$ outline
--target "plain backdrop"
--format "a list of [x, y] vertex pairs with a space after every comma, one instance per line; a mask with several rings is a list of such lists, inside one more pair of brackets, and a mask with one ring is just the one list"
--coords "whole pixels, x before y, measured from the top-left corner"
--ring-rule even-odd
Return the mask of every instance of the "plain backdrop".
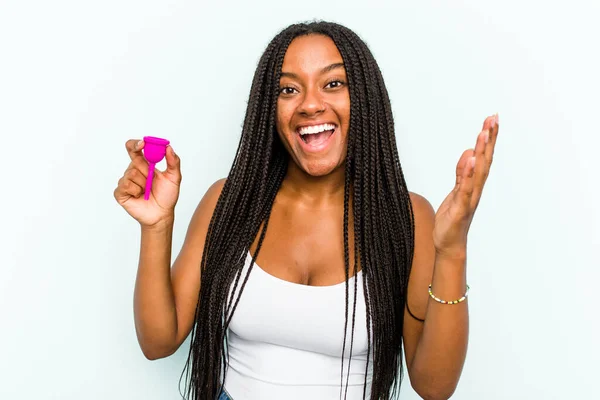
[[[499, 112], [501, 128], [493, 167], [470, 233], [468, 267], [471, 322], [469, 353], [454, 399], [557, 399], [594, 398], [597, 394], [599, 347], [598, 300], [600, 227], [598, 145], [600, 4], [596, 1], [497, 1], [343, 2], [307, 1], [291, 3], [261, 0], [231, 2], [106, 0], [102, 1], [0, 1], [0, 128], [3, 170], [0, 179], [0, 399], [179, 399], [179, 379], [188, 353], [189, 340], [171, 358], [150, 362], [139, 349], [133, 323], [132, 299], [139, 247], [139, 227], [113, 199], [113, 191], [129, 161], [123, 145], [127, 139], [151, 135], [169, 138], [182, 159], [183, 179], [174, 232], [173, 257], [179, 252], [193, 210], [210, 184], [227, 174], [236, 151], [253, 73], [259, 57], [272, 37], [290, 23], [315, 19], [335, 20], [355, 30], [370, 46], [383, 72], [393, 106], [402, 166], [410, 189], [427, 197], [436, 209], [453, 185], [455, 165], [463, 150], [473, 146], [486, 116]], [[400, 399], [417, 399], [406, 378]]]

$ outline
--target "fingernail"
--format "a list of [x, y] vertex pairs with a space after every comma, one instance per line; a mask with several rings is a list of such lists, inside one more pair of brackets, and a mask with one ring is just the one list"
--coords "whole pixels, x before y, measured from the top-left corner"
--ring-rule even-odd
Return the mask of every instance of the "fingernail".
[[143, 142], [143, 140], [139, 140], [141, 141], [138, 141], [136, 145], [136, 149], [139, 149], [141, 146]]
[[496, 118], [495, 115], [491, 121], [490, 128], [493, 129], [495, 127], [496, 123]]
[[[487, 130], [486, 131], [484, 135], [484, 139], [486, 144], [487, 144], [489, 140], [490, 132], [491, 131]], [[493, 122], [491, 123], [493, 124]], [[492, 126], [493, 129], [493, 125]]]
[[499, 122], [499, 117], [498, 113], [496, 113], [495, 118], [495, 124], [498, 124]]
[[476, 157], [471, 157], [470, 162], [472, 168], [474, 168], [476, 163]]

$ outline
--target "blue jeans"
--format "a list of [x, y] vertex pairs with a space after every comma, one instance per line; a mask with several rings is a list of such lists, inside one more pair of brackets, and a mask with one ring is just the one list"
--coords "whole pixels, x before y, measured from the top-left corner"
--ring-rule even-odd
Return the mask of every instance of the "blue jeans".
[[219, 400], [232, 400], [229, 396], [227, 392], [223, 389], [218, 399]]

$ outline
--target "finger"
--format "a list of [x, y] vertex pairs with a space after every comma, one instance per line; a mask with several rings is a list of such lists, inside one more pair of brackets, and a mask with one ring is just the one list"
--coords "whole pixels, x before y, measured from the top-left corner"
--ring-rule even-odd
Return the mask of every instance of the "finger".
[[474, 156], [474, 151], [473, 149], [469, 149], [464, 151], [460, 158], [458, 164], [457, 162], [456, 175], [456, 184], [455, 189], [458, 189], [458, 185], [461, 183], [463, 173], [469, 158], [473, 156]]
[[143, 155], [142, 150], [145, 144], [142, 140], [137, 140], [133, 139], [126, 142], [126, 148], [131, 160], [130, 168], [132, 164], [142, 172], [146, 177], [148, 173], [148, 163]]
[[467, 213], [471, 205], [471, 199], [473, 194], [474, 186], [475, 166], [477, 161], [475, 156], [468, 158], [462, 174], [461, 181], [458, 188], [457, 193], [459, 201]]
[[178, 183], [181, 179], [180, 158], [174, 151], [171, 145], [169, 145], [166, 152], [165, 157], [166, 162], [167, 166], [165, 173], [175, 178]]
[[[148, 176], [149, 169], [149, 165], [145, 158], [137, 157], [130, 162], [128, 169], [135, 169], [139, 171], [144, 177]], [[155, 173], [159, 172], [157, 171], [159, 170], [155, 169]]]
[[495, 115], [493, 116], [489, 116], [485, 119], [482, 127], [482, 131], [485, 130], [490, 129], [492, 126], [492, 124], [495, 120]]
[[147, 177], [147, 171], [141, 171], [133, 165], [133, 161], [130, 165], [131, 167], [127, 169], [124, 175], [124, 178], [133, 182], [137, 185], [141, 187], [145, 187], [145, 185]]
[[132, 161], [138, 157], [144, 159], [143, 155], [142, 150], [144, 147], [144, 141], [142, 140], [131, 139], [126, 142], [126, 148], [130, 158]]
[[477, 204], [478, 198], [480, 196], [487, 177], [488, 168], [484, 154], [486, 147], [486, 142], [489, 142], [489, 130], [484, 130], [478, 135], [475, 150], [476, 163], [474, 169], [473, 183], [474, 189], [473, 196]]
[[117, 201], [121, 202], [125, 201], [131, 197], [138, 198], [144, 193], [144, 189], [136, 183], [124, 177], [122, 177], [119, 181], [118, 185], [114, 192], [114, 196]]
[[490, 123], [490, 135], [489, 140], [486, 146], [485, 152], [485, 156], [488, 167], [488, 171], [492, 164], [494, 151], [499, 129], [498, 122], [498, 114], [496, 114], [492, 119]]

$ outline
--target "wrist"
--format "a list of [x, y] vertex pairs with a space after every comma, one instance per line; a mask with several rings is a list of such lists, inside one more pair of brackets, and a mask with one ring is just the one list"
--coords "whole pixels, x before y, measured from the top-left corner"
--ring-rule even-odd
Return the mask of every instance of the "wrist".
[[436, 252], [436, 256], [431, 283], [435, 295], [442, 299], [449, 300], [454, 300], [460, 297], [466, 290], [467, 267], [466, 256], [466, 250], [453, 249], [452, 251], [446, 250], [439, 253]]
[[160, 219], [156, 223], [150, 224], [141, 224], [141, 228], [142, 232], [160, 233], [161, 232], [168, 231], [173, 229], [174, 221], [174, 214], [170, 214]]
[[436, 259], [443, 259], [457, 261], [465, 261], [467, 257], [467, 248], [466, 243], [465, 245], [457, 246], [450, 248], [435, 248]]

